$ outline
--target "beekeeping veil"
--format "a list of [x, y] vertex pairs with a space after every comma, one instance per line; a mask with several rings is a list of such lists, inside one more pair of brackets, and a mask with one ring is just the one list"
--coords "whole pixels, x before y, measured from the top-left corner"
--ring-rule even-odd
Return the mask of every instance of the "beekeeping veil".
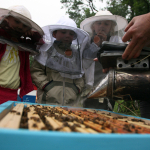
[[[58, 21], [56, 24], [43, 27], [43, 30], [45, 34], [43, 38], [45, 42], [46, 43], [42, 45], [40, 49], [40, 54], [35, 57], [36, 60], [43, 65], [60, 72], [61, 76], [73, 79], [77, 78], [81, 78], [84, 72], [83, 73], [82, 62], [82, 54], [84, 49], [87, 42], [89, 42], [89, 35], [84, 31], [78, 28], [77, 27], [75, 22], [71, 19], [65, 16], [62, 16]], [[53, 32], [57, 30], [61, 30], [63, 29], [70, 30], [74, 31], [75, 35], [74, 39], [71, 44], [72, 56], [71, 58], [66, 57], [57, 51], [53, 45], [54, 41], [56, 40], [53, 36]]]
[[84, 30], [90, 34], [92, 37], [93, 32], [92, 30], [92, 26], [94, 22], [99, 21], [109, 20], [113, 22], [114, 24], [114, 33], [110, 35], [112, 36], [113, 35], [118, 35], [118, 37], [122, 37], [124, 32], [124, 30], [127, 24], [128, 24], [127, 20], [123, 17], [122, 16], [114, 15], [110, 12], [108, 11], [100, 11], [96, 13], [95, 16], [87, 18], [81, 22], [80, 27], [80, 28]]
[[[22, 50], [30, 51], [31, 53], [36, 54], [38, 53], [38, 50], [36, 50], [36, 44], [39, 43], [39, 42], [42, 37], [44, 33], [42, 29], [37, 24], [31, 20], [31, 15], [30, 13], [24, 6], [20, 5], [15, 5], [17, 6], [12, 6], [7, 9], [1, 8], [0, 9], [0, 30], [1, 28], [5, 30], [6, 30], [5, 26], [6, 22], [6, 18], [9, 16], [11, 16], [15, 18], [20, 22], [26, 26], [30, 28], [29, 29], [35, 32], [36, 32], [39, 37], [39, 39], [37, 39], [36, 43], [31, 44], [30, 42], [30, 44], [26, 43], [21, 43], [14, 39], [15, 38], [8, 39], [5, 37], [0, 36], [0, 43], [4, 44], [5, 43], [6, 43], [13, 46], [13, 45], [17, 46]], [[29, 40], [32, 37], [28, 37]], [[9, 35], [9, 30], [8, 33]], [[23, 38], [23, 35], [22, 36]]]
[[[127, 24], [128, 24], [127, 20], [123, 17], [115, 15], [114, 15], [108, 11], [100, 11], [96, 13], [95, 16], [87, 18], [81, 22], [80, 27], [82, 29], [89, 33], [91, 37], [92, 41], [94, 41], [94, 38], [96, 34], [94, 31], [93, 26], [94, 23], [98, 21], [107, 21], [107, 20], [111, 21], [111, 26], [110, 31], [111, 32], [107, 33], [107, 38], [106, 40], [110, 42], [118, 43], [122, 43], [122, 37], [124, 34], [124, 30]], [[85, 76], [89, 76], [85, 78], [89, 80], [88, 82], [87, 80], [88, 85], [91, 86], [93, 85], [94, 81], [94, 74], [95, 62], [93, 62], [94, 56], [95, 56], [92, 50], [94, 50], [94, 48], [92, 49], [87, 54], [85, 50], [85, 53], [83, 55], [83, 68], [85, 68]], [[100, 30], [104, 30], [101, 26]]]

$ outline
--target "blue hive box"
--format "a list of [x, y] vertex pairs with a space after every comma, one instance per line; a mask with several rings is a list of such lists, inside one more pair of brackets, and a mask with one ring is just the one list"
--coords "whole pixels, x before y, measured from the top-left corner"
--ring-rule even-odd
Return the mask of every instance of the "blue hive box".
[[[117, 134], [113, 133], [109, 134], [101, 134], [103, 133], [95, 134], [89, 134], [77, 133], [75, 132], [69, 133], [57, 131], [30, 131], [26, 129], [10, 129], [0, 128], [0, 150], [149, 150], [150, 148], [150, 134]], [[17, 102], [9, 101], [0, 105], [0, 121], [12, 108], [12, 107], [21, 102]], [[31, 105], [35, 105], [35, 103], [30, 103]]]

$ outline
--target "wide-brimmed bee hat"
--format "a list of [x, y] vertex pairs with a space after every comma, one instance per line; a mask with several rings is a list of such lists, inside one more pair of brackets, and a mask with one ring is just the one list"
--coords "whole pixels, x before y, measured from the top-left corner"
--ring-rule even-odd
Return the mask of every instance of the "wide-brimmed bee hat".
[[114, 15], [109, 11], [100, 11], [96, 13], [95, 16], [94, 16], [87, 18], [81, 22], [80, 27], [80, 28], [84, 30], [90, 34], [92, 34], [92, 27], [93, 23], [97, 21], [110, 20], [114, 22], [115, 22], [116, 25], [115, 26], [114, 30], [117, 31], [122, 30], [127, 26], [128, 22], [124, 17], [116, 15]]
[[[37, 32], [41, 35], [44, 35], [44, 33], [41, 27], [36, 24], [36, 23], [31, 20], [31, 15], [30, 13], [24, 6], [20, 5], [15, 5], [17, 6], [12, 6], [7, 9], [1, 8], [0, 9], [0, 17], [4, 17], [11, 16], [15, 17], [17, 19], [27, 26], [31, 28], [31, 29], [36, 31]], [[2, 21], [2, 18], [1, 19]]]
[[74, 32], [75, 33], [73, 42], [77, 41], [77, 39], [80, 45], [83, 42], [84, 38], [89, 36], [88, 33], [83, 30], [79, 28], [77, 28], [77, 26], [75, 22], [70, 18], [66, 16], [61, 16], [55, 24], [53, 24], [46, 26], [42, 28], [45, 34], [44, 37], [46, 37], [47, 40], [53, 40], [53, 38], [56, 39], [53, 36], [53, 32], [57, 30], [70, 30]]
[[[2, 30], [7, 30], [7, 34], [9, 34], [11, 36], [8, 40], [7, 36], [0, 36], [0, 43], [4, 44], [6, 43], [12, 46], [14, 46], [14, 45], [19, 47], [19, 50], [28, 51], [32, 53], [30, 54], [38, 54], [39, 52], [37, 48], [37, 45], [39, 45], [40, 41], [42, 38], [44, 34], [44, 33], [41, 27], [36, 24], [36, 23], [31, 20], [31, 16], [30, 12], [23, 6], [21, 5], [18, 5], [10, 7], [8, 9], [0, 8], [0, 30], [2, 27]], [[10, 16], [16, 18], [17, 20], [26, 26], [29, 27], [30, 30], [33, 31], [34, 35], [33, 35], [30, 37], [28, 34], [28, 39], [32, 40], [32, 38], [31, 37], [35, 36], [34, 37], [35, 41], [31, 43], [31, 42], [29, 43], [18, 41], [18, 39], [14, 37], [19, 33], [16, 32], [12, 29], [9, 30], [8, 26], [11, 26], [11, 24], [7, 23], [8, 22], [4, 19], [8, 19], [6, 18]], [[20, 34], [18, 35], [22, 37], [24, 37], [25, 36]]]

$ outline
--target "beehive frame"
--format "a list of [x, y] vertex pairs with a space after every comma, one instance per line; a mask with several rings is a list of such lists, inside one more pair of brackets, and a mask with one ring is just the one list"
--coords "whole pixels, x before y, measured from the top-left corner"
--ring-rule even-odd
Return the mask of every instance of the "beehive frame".
[[[108, 134], [89, 134], [77, 133], [75, 132], [69, 133], [53, 131], [30, 131], [26, 129], [8, 129], [0, 128], [0, 147], [2, 150], [13, 149], [18, 150], [37, 149], [35, 150], [41, 149], [45, 150], [49, 149], [60, 150], [78, 150], [82, 149], [89, 150], [93, 149], [95, 150], [99, 149], [106, 150], [131, 150], [129, 149], [136, 150], [140, 150], [149, 149], [150, 145], [150, 134], [114, 134], [116, 133]], [[22, 102], [18, 102], [8, 101], [0, 106], [0, 119], [4, 116], [17, 104], [21, 103]]]

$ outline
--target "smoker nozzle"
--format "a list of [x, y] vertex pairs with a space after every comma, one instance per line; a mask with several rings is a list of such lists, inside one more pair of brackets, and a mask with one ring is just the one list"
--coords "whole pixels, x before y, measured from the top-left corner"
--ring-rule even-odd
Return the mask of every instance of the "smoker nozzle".
[[102, 79], [98, 85], [94, 90], [90, 92], [88, 98], [102, 98], [106, 97], [108, 98], [114, 96], [112, 95], [113, 93], [113, 89], [112, 85], [113, 87], [114, 77], [114, 70], [110, 70], [108, 74]]

